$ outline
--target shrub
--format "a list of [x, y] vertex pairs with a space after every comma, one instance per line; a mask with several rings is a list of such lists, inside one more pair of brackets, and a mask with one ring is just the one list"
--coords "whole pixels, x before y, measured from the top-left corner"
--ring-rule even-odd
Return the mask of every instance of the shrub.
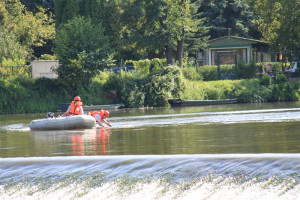
[[111, 90], [115, 90], [117, 93], [117, 98], [119, 102], [124, 103], [126, 107], [156, 106], [168, 106], [168, 98], [176, 97], [180, 97], [183, 90], [184, 85], [182, 81], [183, 77], [179, 67], [175, 66], [167, 66], [156, 72], [150, 73], [146, 76], [140, 79], [137, 74], [137, 76], [126, 72], [122, 72], [117, 75], [111, 75], [107, 81], [104, 86], [105, 91]]
[[278, 74], [274, 82], [275, 83], [273, 89], [272, 95], [272, 99], [275, 101], [291, 101], [296, 100], [298, 99], [298, 95], [297, 91], [299, 88], [299, 84], [297, 84], [293, 82], [288, 81], [287, 77], [283, 74]]
[[202, 75], [198, 73], [197, 69], [194, 67], [184, 67], [186, 68], [182, 68], [181, 70], [183, 74], [184, 78], [189, 79], [187, 80], [197, 81], [201, 81], [203, 80], [203, 76]]
[[203, 77], [203, 81], [209, 81], [218, 80], [218, 71], [217, 66], [213, 65], [210, 66], [208, 65], [204, 66], [200, 66], [198, 70], [202, 77]]
[[144, 77], [150, 73], [155, 72], [159, 72], [163, 67], [166, 60], [167, 59], [161, 59], [155, 58], [151, 60], [148, 59], [136, 61], [132, 61], [132, 60], [126, 62], [125, 64], [128, 63], [133, 63], [134, 66], [137, 72], [139, 77]]
[[238, 102], [243, 103], [257, 103], [266, 102], [271, 97], [272, 91], [271, 89], [260, 84], [260, 82], [258, 79], [254, 79], [248, 80], [244, 79], [246, 80], [241, 80], [241, 81], [236, 87], [236, 92], [235, 92]]
[[251, 60], [248, 64], [243, 61], [244, 60], [239, 60], [238, 65], [238, 78], [243, 79], [248, 79], [257, 77], [259, 70], [259, 69], [256, 64], [255, 61]]
[[182, 96], [183, 99], [200, 100], [216, 100], [232, 98], [234, 97], [234, 87], [239, 81], [235, 80], [235, 81], [230, 80], [214, 81], [207, 82], [191, 81], [187, 80], [186, 83], [186, 88], [183, 93]]
[[260, 84], [266, 86], [267, 86], [267, 87], [272, 85], [273, 81], [272, 77], [268, 74], [265, 74], [260, 80]]
[[236, 74], [236, 72], [235, 65], [220, 65], [222, 75], [223, 74]]

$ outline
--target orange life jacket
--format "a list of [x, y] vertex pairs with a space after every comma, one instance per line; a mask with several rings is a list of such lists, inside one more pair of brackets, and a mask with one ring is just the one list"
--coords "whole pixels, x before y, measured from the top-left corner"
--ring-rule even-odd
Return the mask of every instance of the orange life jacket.
[[75, 106], [75, 102], [73, 101], [72, 100], [71, 105], [69, 111], [68, 116], [76, 115], [80, 115], [80, 110], [82, 106], [82, 102], [79, 102], [79, 105]]
[[100, 115], [100, 121], [103, 121], [104, 112], [102, 112], [94, 111], [91, 115], [96, 119], [95, 115], [98, 114]]

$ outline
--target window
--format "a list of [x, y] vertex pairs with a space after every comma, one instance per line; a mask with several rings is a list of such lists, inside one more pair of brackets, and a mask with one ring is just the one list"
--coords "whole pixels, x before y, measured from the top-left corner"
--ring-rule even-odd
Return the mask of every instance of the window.
[[239, 48], [237, 49], [222, 49], [212, 50], [212, 58], [211, 56], [212, 65], [217, 65], [218, 61], [218, 51], [219, 53], [219, 61], [220, 65], [231, 64], [235, 64], [235, 51], [236, 53], [237, 62], [239, 59], [243, 59], [246, 63], [247, 61], [247, 49], [245, 48]]

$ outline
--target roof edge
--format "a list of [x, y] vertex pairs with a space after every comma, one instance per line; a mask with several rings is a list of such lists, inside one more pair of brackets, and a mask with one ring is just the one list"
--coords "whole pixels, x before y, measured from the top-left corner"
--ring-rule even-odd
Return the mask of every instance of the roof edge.
[[234, 38], [243, 40], [247, 40], [249, 41], [262, 43], [266, 44], [270, 44], [268, 42], [254, 39], [247, 38], [235, 36], [225, 36], [217, 38], [210, 40], [208, 40], [208, 43], [222, 39], [229, 38]]

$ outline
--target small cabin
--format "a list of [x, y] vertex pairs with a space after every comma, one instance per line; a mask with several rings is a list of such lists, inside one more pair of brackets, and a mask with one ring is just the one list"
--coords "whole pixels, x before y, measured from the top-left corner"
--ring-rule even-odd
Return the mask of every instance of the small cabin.
[[272, 55], [268, 51], [270, 46], [269, 43], [263, 41], [252, 39], [234, 36], [226, 36], [207, 41], [208, 45], [206, 49], [204, 49], [200, 52], [198, 52], [197, 57], [198, 62], [200, 66], [203, 65], [216, 65], [219, 63], [220, 65], [233, 64], [237, 63], [241, 58], [248, 64], [252, 59], [256, 62], [272, 62]]
[[39, 78], [43, 77], [50, 78], [50, 79], [57, 78], [58, 76], [53, 70], [58, 68], [59, 66], [59, 61], [57, 60], [35, 60], [31, 62], [32, 72], [32, 77], [35, 78]]

